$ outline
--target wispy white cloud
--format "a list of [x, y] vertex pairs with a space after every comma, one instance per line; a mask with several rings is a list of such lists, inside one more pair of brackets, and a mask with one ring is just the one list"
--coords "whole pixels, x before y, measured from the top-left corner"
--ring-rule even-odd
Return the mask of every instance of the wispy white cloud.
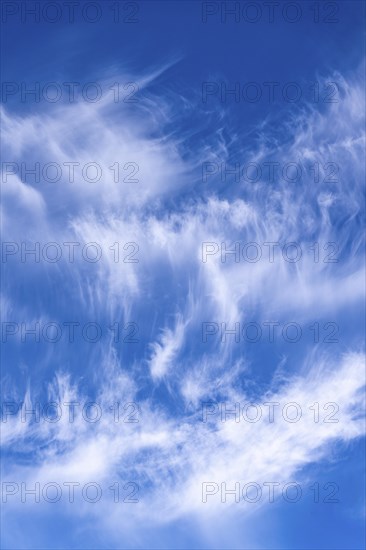
[[[222, 423], [219, 414], [203, 424], [197, 409], [203, 400], [224, 400], [230, 404], [250, 400], [241, 383], [248, 375], [247, 358], [233, 353], [233, 341], [200, 348], [201, 322], [213, 320], [231, 324], [247, 319], [250, 312], [262, 317], [263, 311], [307, 320], [356, 308], [364, 297], [364, 263], [360, 252], [364, 236], [359, 222], [362, 195], [364, 130], [359, 116], [363, 88], [356, 79], [350, 83], [341, 78], [343, 100], [323, 111], [307, 108], [282, 124], [286, 137], [280, 142], [269, 125], [263, 124], [257, 141], [244, 151], [237, 142], [226, 143], [221, 133], [194, 154], [189, 144], [164, 131], [164, 124], [176, 105], [151, 97], [137, 107], [139, 118], [126, 110], [116, 117], [114, 102], [58, 107], [52, 117], [42, 112], [26, 117], [11, 115], [3, 109], [5, 154], [10, 162], [59, 162], [99, 163], [105, 176], [97, 183], [64, 177], [58, 183], [24, 183], [14, 174], [4, 186], [4, 238], [10, 240], [26, 238], [43, 242], [98, 242], [103, 252], [101, 261], [88, 271], [80, 257], [72, 265], [63, 260], [56, 267], [75, 297], [69, 311], [114, 319], [121, 314], [128, 321], [137, 313], [147, 326], [145, 346], [138, 357], [120, 359], [113, 343], [99, 345], [103, 361], [92, 359], [93, 380], [81, 381], [66, 366], [50, 362], [47, 400], [61, 402], [96, 400], [106, 411], [114, 402], [139, 402], [141, 421], [137, 423], [116, 423], [105, 413], [97, 423], [87, 423], [80, 415], [71, 424], [65, 414], [58, 423], [23, 421], [13, 416], [2, 427], [2, 444], [21, 454], [32, 453], [33, 464], [5, 464], [5, 478], [27, 482], [47, 481], [112, 482], [120, 478], [141, 480], [141, 501], [121, 523], [120, 511], [107, 503], [97, 507], [94, 519], [98, 526], [119, 533], [147, 517], [151, 527], [194, 515], [203, 529], [207, 518], [223, 513], [219, 498], [202, 503], [202, 482], [288, 481], [311, 463], [328, 459], [335, 442], [346, 444], [363, 434], [363, 336], [357, 331], [358, 348], [341, 355], [337, 349], [323, 356], [317, 348], [284, 380], [278, 375], [268, 389], [259, 391], [259, 403], [296, 401], [307, 414], [297, 423]], [[295, 187], [284, 182], [265, 182], [218, 191], [214, 184], [208, 189], [193, 175], [203, 160], [231, 163], [231, 156], [242, 155], [243, 162], [273, 159], [280, 163], [295, 161], [304, 166], [327, 159], [338, 162], [343, 172], [338, 181], [321, 186], [307, 177]], [[297, 242], [305, 254], [296, 265], [285, 261], [234, 262], [231, 256], [223, 263], [219, 251], [202, 262], [202, 243], [226, 244], [231, 250], [236, 243]], [[12, 295], [12, 285], [19, 281], [24, 263], [13, 264], [12, 280], [7, 283], [3, 298], [10, 314], [34, 320], [33, 308]], [[315, 263], [307, 252], [314, 242], [333, 241], [335, 233], [340, 264]], [[339, 423], [315, 424], [307, 408], [314, 402], [335, 402], [339, 407]], [[138, 263], [116, 262], [110, 247], [117, 242], [138, 244]], [[117, 162], [138, 164], [138, 182], [115, 181], [110, 166]], [[24, 400], [28, 409], [41, 395], [31, 376]], [[49, 294], [39, 297], [42, 320], [52, 318]], [[54, 266], [26, 264], [28, 273], [51, 274]], [[76, 514], [94, 516], [84, 502], [79, 501]], [[167, 402], [159, 398], [159, 390], [169, 393]], [[342, 224], [337, 223], [338, 212], [342, 211]], [[12, 217], [15, 208], [22, 216]], [[51, 278], [43, 277], [44, 287]]]

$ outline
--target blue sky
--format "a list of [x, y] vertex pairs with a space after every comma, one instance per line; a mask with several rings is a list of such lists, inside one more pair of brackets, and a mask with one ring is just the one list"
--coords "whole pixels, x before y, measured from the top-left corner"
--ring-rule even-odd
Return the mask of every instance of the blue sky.
[[[364, 170], [365, 10], [362, 2], [209, 2], [171, 0], [131, 2], [75, 2], [74, 22], [64, 2], [2, 2], [2, 51], [2, 387], [2, 548], [221, 549], [360, 549], [365, 547], [365, 438], [364, 407], [365, 359]], [[256, 503], [244, 487], [260, 487]], [[276, 487], [272, 503], [268, 486]], [[138, 503], [127, 497], [136, 490]], [[254, 408], [261, 416], [252, 422]], [[26, 12], [35, 7], [39, 17]], [[120, 21], [113, 20], [118, 6]]]

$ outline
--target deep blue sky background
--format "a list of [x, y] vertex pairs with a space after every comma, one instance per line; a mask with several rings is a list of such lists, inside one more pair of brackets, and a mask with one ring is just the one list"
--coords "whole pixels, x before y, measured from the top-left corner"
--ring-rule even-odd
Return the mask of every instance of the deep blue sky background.
[[[283, 102], [278, 91], [276, 103], [270, 104], [264, 99], [254, 104], [243, 101], [221, 105], [217, 97], [210, 99], [207, 107], [201, 103], [201, 86], [204, 81], [226, 81], [230, 88], [236, 83], [278, 81], [281, 85], [295, 80], [306, 91], [311, 82], [338, 72], [346, 79], [363, 65], [365, 50], [365, 3], [360, 1], [344, 0], [339, 2], [338, 23], [313, 23], [310, 1], [299, 1], [303, 11], [303, 19], [292, 24], [286, 22], [277, 10], [274, 24], [268, 23], [265, 10], [261, 22], [253, 24], [244, 21], [221, 23], [219, 14], [212, 16], [206, 24], [201, 22], [202, 2], [182, 1], [140, 1], [137, 24], [114, 23], [107, 2], [103, 2], [103, 17], [98, 23], [85, 23], [77, 14], [75, 23], [21, 23], [16, 15], [2, 25], [2, 81], [34, 83], [77, 81], [83, 83], [102, 80], [118, 73], [136, 75], [147, 73], [170, 65], [143, 93], [156, 95], [175, 94], [189, 99], [193, 108], [182, 120], [176, 115], [181, 125], [177, 130], [174, 120], [166, 122], [173, 132], [181, 130], [188, 150], [223, 128], [229, 143], [231, 136], [238, 135], [239, 139], [228, 152], [232, 160], [240, 159], [240, 151], [251, 146], [246, 139], [239, 141], [270, 115], [282, 122], [301, 108], [304, 102], [294, 105]], [[344, 444], [340, 459], [308, 467], [319, 483], [334, 481], [341, 486], [340, 504], [317, 505], [305, 499], [295, 505], [283, 504], [267, 509], [262, 515], [264, 539], [268, 541], [272, 534], [280, 548], [305, 549], [311, 548], [364, 549], [365, 526], [361, 510], [364, 505], [364, 440]], [[81, 342], [77, 351], [50, 344], [20, 346], [16, 343], [7, 345], [6, 353], [10, 366], [4, 368], [3, 375], [15, 384], [20, 394], [27, 386], [24, 363], [33, 364], [32, 372], [39, 386], [49, 380], [58, 362], [63, 362], [73, 374], [88, 376], [88, 363], [91, 371], [102, 350], [92, 344]], [[47, 267], [47, 275], [41, 271], [31, 276], [22, 271], [17, 275], [23, 286], [15, 292], [11, 281], [4, 284], [4, 290], [13, 292], [14, 303], [24, 303], [38, 315], [42, 309], [43, 301], [49, 299], [47, 314], [61, 323], [71, 308], [74, 318], [86, 323], [90, 320], [87, 313], [72, 308], [72, 300], [65, 300], [65, 295], [72, 296], [72, 285], [52, 265]], [[158, 295], [149, 298], [133, 310], [139, 319], [141, 334], [148, 337], [134, 347], [120, 348], [119, 358], [132, 364], [146, 357], [147, 343], [159, 334], [159, 329], [175, 312], [169, 293], [163, 296], [164, 279]], [[254, 345], [244, 351], [252, 363], [253, 384], [262, 389], [270, 385], [273, 370], [284, 355], [288, 355], [287, 369], [292, 373], [313, 347], [306, 339], [295, 347], [280, 342], [275, 345]], [[68, 520], [60, 515], [47, 525], [22, 520], [37, 544], [49, 545], [54, 536], [59, 540], [54, 547], [81, 548], [83, 544], [103, 547], [104, 542], [79, 536], [76, 525], [68, 532]], [[339, 323], [341, 338], [332, 351], [340, 353], [358, 346], [364, 326], [363, 308], [360, 304], [352, 310], [334, 313], [332, 319]], [[18, 94], [7, 101], [5, 107], [12, 115], [28, 115], [38, 110], [52, 112], [52, 104], [20, 103]], [[151, 390], [173, 413], [181, 406], [163, 385]], [[191, 340], [185, 354], [188, 362], [201, 355], [200, 334]], [[205, 548], [205, 542], [185, 534], [177, 539], [188, 548]], [[230, 200], [237, 192], [229, 186], [224, 189], [215, 181], [217, 195]], [[142, 395], [150, 392], [149, 382], [145, 378], [144, 366], [138, 372]], [[173, 544], [176, 526], [172, 525], [164, 535]], [[197, 189], [188, 192], [195, 198], [205, 194], [198, 182]], [[240, 357], [243, 352], [239, 344], [233, 351], [233, 357]], [[10, 279], [12, 262], [3, 269]], [[192, 176], [199, 182], [200, 172], [199, 166]], [[170, 273], [171, 281], [179, 281], [179, 275]], [[169, 206], [178, 212], [178, 199]], [[154, 318], [145, 314], [150, 305]], [[108, 319], [99, 318], [99, 323], [108, 325]], [[16, 311], [13, 318], [6, 320], [20, 321]], [[221, 107], [225, 115], [215, 112]], [[37, 276], [43, 283], [37, 287]], [[184, 529], [184, 519], [178, 528]], [[18, 530], [20, 523], [13, 519]]]

